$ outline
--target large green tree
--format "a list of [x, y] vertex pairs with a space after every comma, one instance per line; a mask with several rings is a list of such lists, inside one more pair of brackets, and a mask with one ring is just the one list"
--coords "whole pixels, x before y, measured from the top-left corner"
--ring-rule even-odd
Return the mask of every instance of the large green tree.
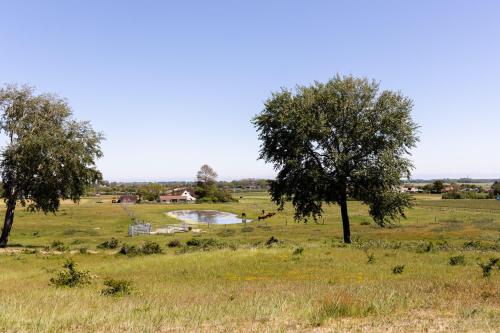
[[159, 200], [160, 195], [164, 193], [165, 192], [165, 188], [161, 184], [155, 183], [149, 183], [147, 184], [141, 185], [138, 190], [138, 193], [142, 201], [143, 200], [150, 201], [154, 201]]
[[347, 202], [349, 198], [360, 200], [370, 206], [370, 213], [376, 222], [382, 226], [399, 216], [404, 216], [404, 208], [411, 206], [411, 198], [400, 191], [401, 179], [409, 177], [413, 166], [408, 157], [417, 140], [416, 132], [417, 126], [411, 119], [412, 101], [398, 92], [380, 91], [378, 82], [350, 76], [342, 77], [338, 75], [325, 83], [317, 82], [310, 86], [300, 86], [294, 91], [284, 89], [273, 94], [265, 103], [264, 110], [253, 119], [261, 143], [260, 158], [273, 165], [278, 173], [276, 179], [270, 182], [270, 191], [272, 198], [282, 209], [286, 201], [291, 201], [295, 209], [295, 216], [297, 220], [311, 216], [315, 219], [321, 215], [323, 202], [340, 204], [344, 241], [349, 244], [351, 240]]
[[444, 182], [441, 180], [437, 180], [433, 182], [432, 186], [432, 190], [436, 192], [437, 193], [441, 193], [444, 189]]
[[85, 193], [86, 187], [102, 178], [95, 165], [95, 160], [102, 156], [100, 145], [102, 135], [93, 130], [89, 122], [79, 122], [73, 119], [71, 109], [65, 100], [50, 94], [35, 94], [33, 88], [10, 85], [0, 89], [0, 129], [8, 140], [1, 153], [0, 168], [6, 205], [5, 219], [0, 238], [0, 247], [5, 247], [14, 221], [15, 207], [19, 204], [30, 211], [57, 212], [61, 199], [70, 199], [76, 202]]
[[491, 189], [491, 190], [495, 196], [500, 195], [500, 181], [496, 181], [492, 184]]

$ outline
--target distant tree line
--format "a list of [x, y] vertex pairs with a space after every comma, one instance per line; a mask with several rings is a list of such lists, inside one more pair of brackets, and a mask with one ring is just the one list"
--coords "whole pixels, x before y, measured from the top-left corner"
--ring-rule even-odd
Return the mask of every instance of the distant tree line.
[[[97, 184], [91, 185], [87, 187], [86, 194], [89, 196], [93, 196], [97, 194], [106, 195], [135, 194], [144, 198], [142, 199], [150, 201], [158, 199], [159, 195], [171, 192], [173, 189], [186, 188], [194, 190], [196, 188], [198, 181], [185, 182], [118, 182], [102, 181]], [[247, 178], [245, 179], [229, 181], [219, 181], [215, 178], [214, 183], [217, 187], [222, 188], [228, 191], [264, 191], [268, 189], [268, 179], [263, 179]]]

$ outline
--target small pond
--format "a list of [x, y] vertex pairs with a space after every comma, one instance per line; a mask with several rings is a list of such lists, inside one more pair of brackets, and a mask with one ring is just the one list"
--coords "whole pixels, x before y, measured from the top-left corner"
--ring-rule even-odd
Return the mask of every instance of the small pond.
[[231, 213], [212, 210], [179, 210], [177, 211], [173, 211], [166, 213], [168, 216], [173, 217], [187, 223], [195, 223], [218, 224], [236, 224], [240, 223], [251, 222], [251, 219], [243, 219], [239, 218], [236, 214]]

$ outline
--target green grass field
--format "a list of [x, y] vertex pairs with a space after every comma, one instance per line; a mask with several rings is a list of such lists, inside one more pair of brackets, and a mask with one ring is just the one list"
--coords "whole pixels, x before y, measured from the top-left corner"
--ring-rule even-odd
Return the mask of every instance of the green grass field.
[[[277, 211], [265, 193], [241, 193], [239, 203], [179, 205], [144, 204], [124, 207], [111, 203], [111, 198], [86, 198], [79, 204], [64, 203], [57, 215], [32, 214], [18, 209], [9, 248], [0, 251], [0, 332], [92, 332], [253, 331], [257, 332], [294, 331], [370, 331], [474, 331], [495, 332], [500, 330], [500, 270], [494, 269], [489, 278], [484, 278], [478, 263], [500, 256], [500, 202], [490, 200], [443, 200], [430, 196], [417, 196], [415, 208], [408, 211], [408, 217], [385, 229], [375, 226], [368, 215], [366, 207], [357, 202], [348, 202], [354, 243], [346, 246], [341, 241], [342, 234], [339, 209], [335, 206], [326, 207], [324, 216], [315, 223], [294, 223], [290, 206], [267, 221], [228, 226], [219, 225], [203, 226], [201, 235], [186, 234], [127, 237], [127, 228], [131, 221], [128, 210], [137, 218], [159, 227], [179, 222], [165, 215], [168, 210], [187, 209], [217, 209], [256, 218], [262, 210]], [[68, 257], [72, 258], [81, 270], [90, 271], [92, 284], [76, 288], [53, 287], [48, 283]], [[165, 253], [154, 255], [127, 256], [116, 254], [117, 250], [102, 250], [95, 247], [112, 236], [122, 243], [141, 245], [147, 240], [159, 243]], [[132, 294], [119, 297], [101, 296], [104, 279], [109, 277], [132, 281]], [[216, 245], [205, 248], [187, 247], [184, 243], [193, 238], [214, 240]], [[47, 247], [55, 240], [64, 242], [68, 250], [60, 253]], [[449, 257], [463, 255], [466, 262], [462, 265], [450, 266]], [[165, 244], [177, 238], [184, 246], [170, 249]], [[266, 246], [266, 242], [272, 235], [280, 241], [272, 246]], [[402, 274], [392, 273], [396, 265], [405, 265]], [[92, 253], [80, 254], [79, 248], [86, 248]]]

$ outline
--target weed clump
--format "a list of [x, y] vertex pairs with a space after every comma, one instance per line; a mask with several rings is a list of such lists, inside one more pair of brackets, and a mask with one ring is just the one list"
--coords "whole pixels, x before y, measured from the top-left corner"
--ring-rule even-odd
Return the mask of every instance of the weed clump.
[[465, 256], [463, 255], [456, 255], [458, 256], [453, 256], [449, 258], [449, 265], [453, 266], [460, 265], [464, 265], [465, 263]]
[[372, 304], [368, 304], [350, 296], [342, 294], [329, 299], [325, 299], [317, 310], [313, 315], [312, 324], [316, 326], [322, 326], [327, 320], [331, 318], [354, 317], [365, 317], [376, 311], [375, 308]]
[[406, 265], [396, 265], [392, 270], [393, 274], [402, 274], [404, 270], [405, 266]]
[[473, 250], [480, 249], [481, 247], [481, 242], [479, 241], [469, 241], [464, 243], [463, 248], [465, 250]]
[[38, 254], [39, 252], [39, 250], [38, 249], [34, 249], [24, 248], [23, 250], [22, 248], [22, 253], [25, 254]]
[[68, 248], [63, 242], [58, 240], [55, 240], [51, 243], [50, 248], [50, 249], [61, 252], [64, 252], [68, 250]]
[[490, 258], [488, 262], [484, 263], [479, 263], [478, 265], [481, 267], [482, 271], [482, 276], [485, 278], [487, 278], [491, 276], [491, 271], [496, 267], [500, 267], [499, 262], [500, 264], [500, 258]]
[[427, 253], [432, 251], [434, 247], [434, 246], [433, 242], [430, 241], [426, 243], [420, 243], [417, 248], [416, 252], [419, 253]]
[[101, 294], [105, 296], [118, 296], [129, 295], [131, 292], [131, 282], [126, 280], [118, 280], [110, 278], [107, 278], [104, 282], [105, 287], [106, 288], [102, 289]]
[[88, 254], [88, 250], [87, 247], [80, 247], [78, 250], [80, 254]]
[[105, 241], [97, 246], [97, 248], [102, 249], [115, 249], [118, 247], [119, 243], [118, 239], [112, 238], [109, 240]]
[[279, 243], [279, 240], [273, 236], [271, 236], [265, 243], [265, 244], [267, 247], [271, 247], [275, 244]]
[[304, 249], [305, 248], [300, 247], [296, 248], [293, 252], [292, 255], [302, 255], [302, 254], [304, 250]]
[[367, 264], [371, 264], [375, 263], [375, 257], [373, 253], [369, 253], [368, 250], [365, 250], [365, 252], [367, 259]]
[[50, 279], [50, 284], [59, 287], [76, 287], [88, 284], [90, 284], [91, 277], [89, 271], [79, 271], [76, 266], [76, 264], [71, 260], [69, 259], [62, 265], [65, 270], [58, 272], [56, 276]]
[[167, 247], [172, 248], [180, 247], [182, 246], [181, 242], [177, 239], [173, 239], [175, 240], [172, 240], [167, 243]]

